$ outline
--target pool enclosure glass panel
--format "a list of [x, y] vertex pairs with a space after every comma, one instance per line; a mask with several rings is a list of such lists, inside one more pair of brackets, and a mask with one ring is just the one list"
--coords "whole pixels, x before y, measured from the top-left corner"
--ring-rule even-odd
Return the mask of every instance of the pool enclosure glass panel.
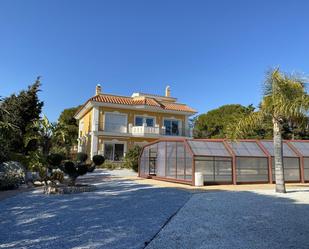
[[[283, 159], [284, 171], [284, 175], [285, 181], [300, 181], [300, 162], [299, 158], [292, 158], [286, 157], [284, 158]], [[275, 161], [273, 157], [272, 159], [272, 176], [274, 182], [275, 180]]]
[[176, 170], [177, 179], [185, 179], [185, 148], [184, 143], [181, 143], [177, 142], [176, 154], [176, 158], [177, 172]]
[[222, 182], [227, 183], [231, 183], [232, 181], [232, 158], [214, 157], [197, 157], [199, 158], [195, 158], [195, 172], [200, 172], [203, 174], [205, 183], [218, 183]]
[[301, 156], [308, 157], [309, 157], [309, 142], [291, 142], [291, 143], [297, 150], [298, 151], [303, 155]]
[[[285, 143], [283, 143], [283, 156], [286, 157], [297, 157], [297, 154]], [[274, 146], [272, 141], [261, 141], [261, 143], [266, 149], [271, 156], [274, 156]]]
[[[194, 174], [198, 172], [202, 173], [205, 184], [232, 183], [262, 183], [275, 181], [274, 145], [272, 141], [242, 140], [235, 142], [231, 142], [218, 139], [183, 139], [179, 138], [170, 139], [166, 138], [145, 146], [140, 157], [139, 175], [144, 177], [146, 176], [174, 181], [194, 184]], [[309, 181], [309, 141], [293, 141], [283, 141], [283, 158], [285, 181], [292, 182]], [[272, 179], [269, 178], [272, 172]]]
[[216, 142], [210, 141], [212, 142], [204, 141], [188, 140], [188, 142], [193, 151], [194, 154], [197, 155], [217, 156], [224, 156], [229, 157], [230, 155], [226, 148], [225, 147], [223, 142]]
[[166, 176], [170, 178], [176, 178], [176, 150], [177, 142], [167, 142], [166, 155], [167, 159], [166, 162]]
[[166, 157], [165, 156], [166, 142], [159, 142], [158, 144], [157, 142], [158, 150], [156, 164], [156, 175], [161, 177], [165, 177], [165, 162]]
[[258, 156], [265, 157], [265, 155], [261, 148], [260, 148], [256, 142], [232, 142], [228, 143], [230, 144], [236, 156], [253, 156], [260, 157]]
[[309, 181], [309, 158], [304, 158], [304, 179], [307, 181]]
[[193, 157], [186, 148], [185, 157], [185, 180], [192, 180], [192, 173], [193, 161]]
[[237, 157], [236, 160], [236, 164], [237, 182], [267, 182], [268, 180], [268, 159], [266, 158], [258, 157], [254, 158], [250, 157]]
[[149, 174], [149, 147], [145, 147], [141, 156], [140, 161], [139, 172], [141, 176], [148, 176]]
[[193, 158], [188, 149], [185, 145], [183, 141], [160, 141], [158, 142], [144, 147], [142, 154], [140, 158], [140, 176], [148, 176], [164, 178], [181, 180], [186, 181], [192, 181], [192, 162]]

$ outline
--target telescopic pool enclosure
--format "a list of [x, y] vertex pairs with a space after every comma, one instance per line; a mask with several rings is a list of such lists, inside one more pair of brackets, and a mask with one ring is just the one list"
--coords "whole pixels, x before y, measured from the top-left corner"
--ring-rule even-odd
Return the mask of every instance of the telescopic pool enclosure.
[[[139, 176], [142, 177], [188, 184], [195, 185], [194, 173], [199, 172], [203, 174], [204, 184], [229, 184], [252, 183], [273, 183], [275, 179], [273, 142], [270, 140], [240, 140], [233, 142], [221, 139], [161, 139], [144, 146], [139, 159]], [[286, 182], [309, 182], [309, 140], [289, 140], [283, 142], [283, 154], [284, 174]]]

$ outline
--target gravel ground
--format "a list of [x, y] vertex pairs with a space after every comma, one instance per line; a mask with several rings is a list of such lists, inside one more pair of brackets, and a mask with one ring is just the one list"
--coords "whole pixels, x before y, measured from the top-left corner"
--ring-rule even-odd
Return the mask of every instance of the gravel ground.
[[67, 195], [49, 196], [42, 194], [40, 190], [20, 194], [0, 201], [0, 248], [10, 248], [14, 249], [27, 248], [61, 249], [72, 248], [119, 248], [123, 249], [130, 248], [143, 248], [145, 242], [150, 240], [160, 229], [164, 224], [191, 196], [190, 192], [173, 189], [155, 188], [148, 185], [137, 184], [132, 181], [107, 177], [109, 175], [116, 175], [112, 172], [99, 170], [93, 174], [87, 175], [81, 179], [81, 182], [95, 182], [99, 189], [95, 192]]
[[291, 191], [287, 194], [277, 194], [272, 190], [232, 192], [225, 191], [194, 194], [191, 198], [177, 214], [171, 220], [152, 241], [146, 248], [151, 249], [187, 248], [194, 249], [198, 248], [225, 249], [239, 248], [250, 249], [261, 248], [284, 249], [286, 248], [309, 249], [309, 189]]

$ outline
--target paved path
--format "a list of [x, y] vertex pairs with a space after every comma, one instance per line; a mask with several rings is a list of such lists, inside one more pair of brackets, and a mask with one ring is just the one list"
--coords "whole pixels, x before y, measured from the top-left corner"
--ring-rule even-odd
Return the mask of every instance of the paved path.
[[78, 194], [49, 196], [42, 194], [40, 190], [20, 194], [0, 201], [0, 248], [20, 249], [25, 248], [63, 249], [70, 248], [119, 248], [123, 249], [130, 248], [143, 248], [146, 241], [151, 240], [169, 218], [190, 198], [191, 194], [187, 191], [173, 189], [157, 188], [146, 185], [134, 183], [133, 181], [110, 177], [113, 173], [100, 170], [93, 174], [82, 177], [81, 182], [95, 182], [99, 189], [95, 192]]
[[211, 249], [252, 249], [261, 248], [284, 249], [286, 248], [309, 249], [309, 189], [301, 189], [296, 191], [291, 191], [287, 194], [275, 194], [273, 190], [245, 191], [233, 192], [221, 191], [195, 194], [162, 230], [146, 248], [149, 249]]

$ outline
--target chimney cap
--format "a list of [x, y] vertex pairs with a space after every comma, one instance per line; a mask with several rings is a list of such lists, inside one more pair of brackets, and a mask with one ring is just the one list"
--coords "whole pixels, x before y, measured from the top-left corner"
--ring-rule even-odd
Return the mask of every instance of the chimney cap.
[[99, 84], [97, 84], [95, 90], [95, 95], [97, 95], [101, 94], [101, 85]]

